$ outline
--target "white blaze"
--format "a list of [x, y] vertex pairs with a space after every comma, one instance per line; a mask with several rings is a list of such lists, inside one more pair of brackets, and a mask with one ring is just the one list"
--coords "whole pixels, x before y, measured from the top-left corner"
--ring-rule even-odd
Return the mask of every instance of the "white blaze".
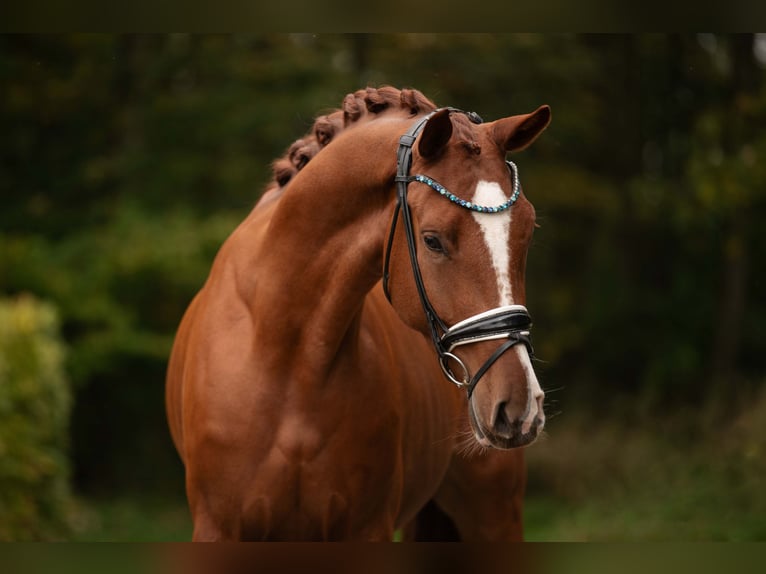
[[[513, 305], [513, 296], [509, 277], [510, 261], [510, 228], [512, 216], [512, 210], [499, 213], [487, 213], [471, 212], [481, 229], [484, 240], [490, 254], [497, 281], [499, 296], [498, 306]], [[528, 433], [536, 416], [544, 420], [540, 407], [544, 395], [531, 363], [528, 351], [525, 345], [519, 344], [514, 347], [525, 374], [527, 386], [527, 406], [522, 426], [522, 433]], [[498, 183], [479, 181], [472, 201], [478, 205], [496, 206], [508, 200]]]
[[[499, 213], [487, 213], [471, 212], [474, 218], [481, 228], [484, 240], [489, 251], [496, 276], [499, 294], [499, 307], [513, 304], [509, 274], [510, 260], [510, 248], [509, 244], [511, 217], [511, 210]], [[498, 183], [481, 181], [477, 185], [473, 199], [473, 203], [486, 206], [497, 206], [508, 200]]]
[[535, 418], [539, 414], [541, 421], [540, 428], [541, 430], [545, 419], [540, 407], [544, 395], [531, 363], [528, 351], [526, 346], [522, 344], [518, 344], [514, 347], [518, 356], [524, 372], [527, 383], [527, 404], [526, 411], [521, 430], [523, 434], [528, 433]]

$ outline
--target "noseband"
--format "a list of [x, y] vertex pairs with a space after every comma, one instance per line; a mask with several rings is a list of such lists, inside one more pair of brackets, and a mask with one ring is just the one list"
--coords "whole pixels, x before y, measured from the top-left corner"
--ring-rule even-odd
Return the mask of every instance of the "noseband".
[[[436, 110], [416, 122], [400, 140], [397, 155], [397, 173], [395, 179], [397, 186], [397, 202], [388, 239], [384, 262], [383, 287], [386, 297], [391, 301], [388, 285], [390, 256], [399, 214], [401, 212], [413, 274], [419, 296], [430, 330], [432, 341], [437, 352], [440, 365], [446, 377], [457, 386], [466, 388], [469, 399], [482, 376], [508, 349], [520, 343], [525, 344], [531, 357], [533, 350], [530, 337], [531, 319], [526, 308], [521, 305], [502, 306], [472, 316], [449, 327], [437, 314], [427, 295], [417, 259], [416, 244], [410, 209], [407, 201], [408, 185], [413, 181], [424, 183], [457, 205], [473, 211], [485, 213], [498, 213], [510, 208], [518, 197], [520, 189], [517, 169], [513, 162], [506, 162], [513, 178], [513, 194], [509, 200], [498, 206], [480, 206], [456, 197], [429, 177], [409, 174], [412, 157], [412, 146], [416, 138], [431, 116], [441, 110]], [[472, 377], [465, 363], [453, 351], [463, 345], [490, 340], [505, 340]], [[477, 114], [447, 107], [452, 112], [465, 114], [472, 123], [479, 124], [483, 121]], [[455, 363], [463, 373], [456, 374], [449, 363]]]

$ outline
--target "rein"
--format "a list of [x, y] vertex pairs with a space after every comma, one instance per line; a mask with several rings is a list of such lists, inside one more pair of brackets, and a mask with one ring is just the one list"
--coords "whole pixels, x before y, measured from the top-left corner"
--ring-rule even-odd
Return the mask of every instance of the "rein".
[[[412, 147], [418, 135], [430, 118], [439, 110], [435, 110], [418, 121], [400, 139], [397, 154], [397, 173], [395, 179], [397, 187], [397, 200], [386, 249], [382, 282], [385, 295], [392, 302], [388, 286], [390, 256], [395, 232], [400, 212], [407, 241], [409, 256], [418, 293], [429, 327], [432, 340], [443, 372], [451, 382], [466, 389], [469, 399], [480, 379], [487, 371], [507, 350], [520, 343], [527, 347], [529, 354], [533, 357], [533, 349], [530, 337], [531, 319], [526, 308], [521, 305], [501, 306], [472, 316], [449, 327], [441, 319], [428, 298], [418, 262], [415, 237], [411, 214], [407, 199], [408, 185], [414, 181], [427, 185], [457, 205], [473, 211], [491, 214], [500, 213], [510, 208], [516, 201], [520, 192], [518, 171], [514, 162], [506, 162], [513, 179], [513, 192], [511, 198], [499, 206], [481, 206], [458, 198], [432, 179], [422, 174], [411, 176]], [[465, 363], [453, 351], [459, 346], [482, 341], [506, 339], [472, 377]], [[482, 120], [475, 112], [467, 112], [454, 108], [447, 108], [451, 112], [464, 113], [473, 124], [482, 124]], [[450, 362], [456, 363], [463, 373], [456, 375], [450, 366]]]

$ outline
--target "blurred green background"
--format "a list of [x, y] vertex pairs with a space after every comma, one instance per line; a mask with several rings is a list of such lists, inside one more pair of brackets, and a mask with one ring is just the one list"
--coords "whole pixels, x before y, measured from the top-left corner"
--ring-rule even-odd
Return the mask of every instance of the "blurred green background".
[[551, 104], [554, 122], [533, 147], [517, 156], [525, 191], [537, 210], [539, 224], [528, 260], [528, 305], [534, 318], [538, 373], [547, 392], [548, 434], [528, 450], [527, 538], [534, 540], [766, 540], [766, 349], [765, 238], [760, 219], [766, 215], [766, 34], [608, 35], [299, 34], [168, 35], [0, 35], [0, 540], [185, 540], [192, 532], [183, 492], [183, 471], [170, 440], [164, 417], [164, 372], [174, 333], [185, 308], [203, 282], [219, 245], [250, 210], [270, 176], [270, 162], [311, 127], [313, 116], [339, 105], [345, 94], [370, 84], [418, 88], [437, 103], [477, 111], [486, 121]]

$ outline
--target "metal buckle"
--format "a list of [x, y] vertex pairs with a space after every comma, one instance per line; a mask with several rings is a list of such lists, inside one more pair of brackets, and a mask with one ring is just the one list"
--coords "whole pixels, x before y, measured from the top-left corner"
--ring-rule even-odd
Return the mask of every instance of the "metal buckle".
[[[470, 375], [468, 369], [460, 358], [449, 352], [444, 352], [439, 355], [439, 363], [443, 372], [448, 379], [458, 387], [467, 387], [470, 383]], [[458, 363], [463, 372], [464, 377], [462, 381], [459, 381], [454, 375], [446, 361], [451, 359]]]

